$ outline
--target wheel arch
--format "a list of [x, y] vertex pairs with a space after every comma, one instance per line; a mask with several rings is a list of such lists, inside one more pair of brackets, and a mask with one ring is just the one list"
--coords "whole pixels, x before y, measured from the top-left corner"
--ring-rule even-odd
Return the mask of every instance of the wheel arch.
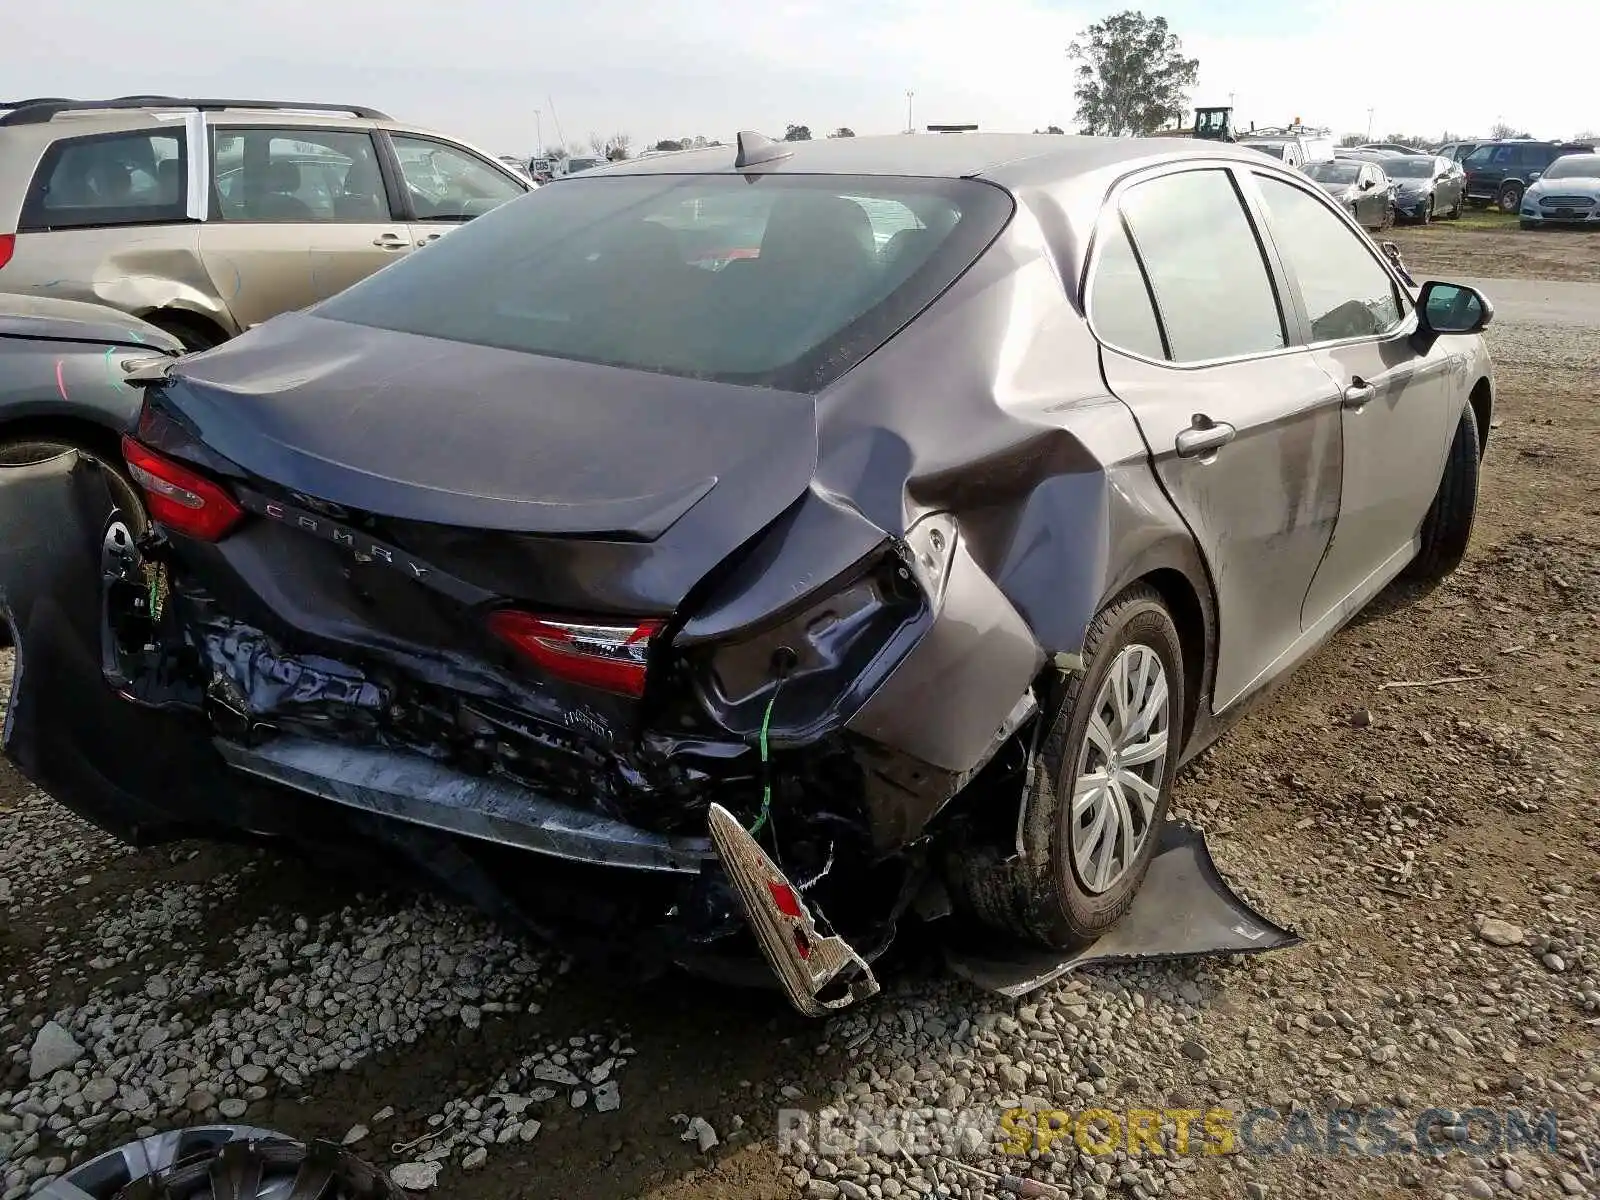
[[213, 345], [229, 340], [233, 335], [215, 316], [191, 308], [175, 305], [152, 308], [135, 315], [184, 341], [186, 349], [193, 349], [183, 335], [189, 332], [198, 333], [210, 338]]
[[65, 442], [82, 448], [120, 470], [122, 459], [120, 440], [123, 430], [110, 423], [72, 415], [47, 414], [20, 418], [0, 422], [0, 444], [32, 440]]
[[1486, 453], [1493, 416], [1493, 386], [1489, 377], [1486, 375], [1479, 378], [1470, 391], [1469, 400], [1478, 428], [1479, 438], [1479, 457], [1481, 462]]

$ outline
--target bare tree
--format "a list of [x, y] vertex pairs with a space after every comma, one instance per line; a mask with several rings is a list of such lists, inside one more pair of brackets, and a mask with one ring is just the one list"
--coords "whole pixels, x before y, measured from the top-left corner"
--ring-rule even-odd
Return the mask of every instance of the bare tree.
[[1524, 131], [1519, 132], [1515, 126], [1502, 122], [1497, 122], [1491, 126], [1489, 135], [1491, 140], [1506, 140], [1531, 137], [1531, 135]]
[[1078, 63], [1075, 72], [1079, 122], [1085, 133], [1115, 136], [1146, 135], [1183, 121], [1188, 96], [1198, 77], [1198, 59], [1184, 57], [1180, 40], [1170, 30], [1164, 17], [1146, 18], [1142, 12], [1127, 9], [1090, 26], [1068, 47], [1068, 58]]

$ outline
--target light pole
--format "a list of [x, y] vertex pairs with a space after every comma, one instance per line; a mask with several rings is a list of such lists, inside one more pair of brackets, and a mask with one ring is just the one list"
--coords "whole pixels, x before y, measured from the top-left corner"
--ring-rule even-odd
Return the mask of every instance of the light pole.
[[914, 90], [908, 89], [905, 93], [907, 104], [907, 120], [906, 133], [914, 133], [914, 125], [912, 117], [912, 101], [915, 94]]
[[1368, 108], [1369, 119], [1366, 136], [1366, 141], [1370, 143], [1373, 136], [1374, 118], [1375, 108]]
[[541, 111], [535, 108], [534, 113], [536, 124], [536, 157], [543, 157], [544, 153], [544, 148], [542, 138], [542, 130]]

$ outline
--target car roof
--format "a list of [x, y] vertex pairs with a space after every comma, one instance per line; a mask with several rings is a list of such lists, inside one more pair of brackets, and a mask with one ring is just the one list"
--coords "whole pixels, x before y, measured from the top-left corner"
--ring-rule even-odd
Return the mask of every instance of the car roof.
[[1121, 172], [1170, 160], [1231, 158], [1256, 164], [1258, 153], [1217, 141], [1170, 138], [1117, 138], [1048, 134], [965, 133], [867, 136], [781, 143], [788, 156], [737, 169], [735, 146], [714, 147], [607, 164], [584, 173], [588, 176], [671, 174], [824, 174], [950, 178], [984, 178], [1008, 187], [1035, 185], [1057, 179], [1109, 171]]

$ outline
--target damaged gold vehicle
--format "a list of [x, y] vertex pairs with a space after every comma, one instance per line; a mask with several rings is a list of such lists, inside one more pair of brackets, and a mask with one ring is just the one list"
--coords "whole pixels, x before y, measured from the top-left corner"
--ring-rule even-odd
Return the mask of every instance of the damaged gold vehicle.
[[1166, 818], [1174, 773], [1400, 573], [1436, 580], [1455, 568], [1468, 543], [1494, 390], [1480, 332], [1493, 310], [1471, 287], [1411, 280], [1305, 177], [1229, 145], [1066, 137], [857, 138], [791, 145], [745, 133], [737, 146], [615, 165], [559, 182], [478, 218], [440, 246], [211, 351], [132, 370], [144, 402], [122, 454], [151, 518], [143, 533], [112, 512], [99, 463], [78, 454], [0, 474], [0, 591], [21, 652], [5, 749], [30, 777], [70, 807], [136, 843], [195, 835], [277, 840], [323, 853], [378, 846], [482, 905], [571, 945], [728, 979], [774, 978], [799, 1010], [816, 1016], [875, 993], [873, 966], [910, 919], [941, 919], [963, 973], [1012, 995], [1086, 961], [1271, 948], [1293, 939], [1228, 893], [1197, 835]]

